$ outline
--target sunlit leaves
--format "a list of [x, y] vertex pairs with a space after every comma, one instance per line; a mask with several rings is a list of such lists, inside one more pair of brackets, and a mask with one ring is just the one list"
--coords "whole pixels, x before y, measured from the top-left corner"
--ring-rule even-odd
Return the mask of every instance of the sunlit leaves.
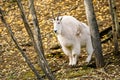
[[[112, 52], [113, 46], [109, 40], [109, 42], [102, 45], [103, 49], [103, 51], [106, 63], [109, 62], [113, 64], [109, 64], [106, 68], [107, 73], [109, 74], [110, 78], [103, 73], [101, 73], [95, 70], [95, 68], [89, 68], [85, 69], [84, 67], [80, 67], [83, 65], [86, 55], [86, 53], [84, 56], [85, 51], [83, 51], [81, 55], [82, 57], [79, 58], [79, 65], [82, 65], [78, 68], [74, 68], [72, 69], [67, 67], [68, 59], [64, 54], [61, 49], [53, 51], [49, 49], [55, 45], [55, 44], [59, 44], [53, 31], [53, 25], [51, 21], [50, 20], [52, 17], [52, 10], [54, 13], [56, 17], [59, 12], [62, 13], [59, 15], [70, 15], [75, 17], [79, 20], [87, 23], [85, 13], [83, 2], [83, 0], [34, 0], [35, 2], [35, 8], [37, 12], [37, 15], [41, 31], [42, 38], [45, 54], [48, 54], [47, 60], [52, 70], [56, 70], [54, 73], [58, 79], [64, 79], [69, 80], [69, 78], [80, 80], [80, 76], [83, 80], [88, 79], [95, 79], [93, 80], [99, 79], [97, 80], [104, 79], [109, 80], [113, 78], [114, 79], [115, 77], [115, 80], [120, 79], [120, 75], [119, 60], [113, 56]], [[0, 44], [2, 48], [2, 52], [0, 52], [0, 73], [0, 79], [5, 80], [17, 80], [21, 79], [25, 80], [29, 78], [29, 79], [33, 80], [35, 78], [22, 57], [17, 49], [13, 43], [8, 33], [8, 32], [2, 23], [0, 21]], [[18, 9], [16, 3], [2, 2], [0, 0], [0, 6], [2, 6], [2, 9], [5, 10], [5, 17], [8, 23], [10, 24], [16, 38], [23, 49], [29, 57], [34, 65], [37, 66], [37, 55], [34, 54], [35, 52], [32, 45], [31, 41], [25, 29]], [[93, 3], [95, 8], [95, 12], [97, 19], [100, 31], [101, 31], [107, 27], [111, 26], [111, 21], [109, 11], [109, 7], [107, 1], [108, 0], [93, 0]], [[31, 27], [33, 31], [33, 25], [31, 21], [31, 15], [29, 15], [29, 9], [27, 0], [23, 0], [22, 3], [24, 6], [24, 10], [25, 10], [28, 21], [31, 26]], [[118, 0], [117, 5], [117, 12], [119, 12], [120, 8], [119, 6], [120, 4], [119, 0]], [[70, 9], [75, 6], [74, 10], [70, 10]], [[77, 6], [78, 2], [80, 2], [81, 3]], [[39, 70], [38, 68], [39, 72], [41, 72], [40, 68]], [[120, 14], [117, 15], [120, 17]], [[104, 36], [105, 38], [108, 36]], [[94, 57], [93, 60], [94, 62]]]

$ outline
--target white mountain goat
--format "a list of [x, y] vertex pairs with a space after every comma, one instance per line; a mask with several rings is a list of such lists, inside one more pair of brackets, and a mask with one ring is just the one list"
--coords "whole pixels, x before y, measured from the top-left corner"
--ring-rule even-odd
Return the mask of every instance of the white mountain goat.
[[58, 17], [53, 20], [54, 28], [54, 32], [55, 32], [60, 43], [62, 47], [62, 49], [64, 52], [69, 58], [69, 65], [73, 65], [72, 66], [77, 64], [77, 59], [80, 54], [81, 50], [81, 47], [86, 46], [86, 51], [87, 49], [88, 56], [86, 60], [86, 62], [90, 63], [88, 62], [90, 62], [93, 51], [93, 48], [91, 40], [90, 31], [88, 26], [84, 23], [78, 21], [78, 20], [71, 16], [60, 16]]

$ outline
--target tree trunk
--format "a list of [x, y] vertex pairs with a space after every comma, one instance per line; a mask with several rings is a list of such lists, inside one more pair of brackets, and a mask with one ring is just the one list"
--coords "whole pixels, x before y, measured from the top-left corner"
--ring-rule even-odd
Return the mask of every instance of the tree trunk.
[[[118, 36], [120, 37], [120, 27], [117, 14], [116, 11], [117, 9], [115, 4], [116, 0], [109, 0], [110, 9], [111, 13], [112, 16], [113, 14], [114, 19], [114, 23], [116, 24], [112, 24], [115, 26], [117, 35]], [[113, 18], [112, 17], [112, 19], [113, 19]]]
[[48, 78], [50, 80], [55, 80], [55, 79], [51, 71], [50, 71], [46, 58], [45, 60], [44, 52], [42, 44], [42, 41], [40, 31], [39, 24], [37, 19], [36, 12], [34, 6], [34, 0], [29, 0], [29, 4], [30, 12], [31, 13], [34, 26], [34, 32], [35, 30], [34, 35], [35, 33], [34, 37], [36, 46], [36, 50], [38, 54], [39, 58], [39, 62], [41, 66], [42, 69]]
[[23, 7], [21, 3], [21, 0], [17, 0], [17, 3], [20, 10], [23, 21], [23, 22], [28, 33], [33, 43], [34, 47], [34, 48], [36, 51], [40, 60], [39, 59], [40, 65], [40, 66], [45, 74], [48, 78], [50, 80], [55, 80], [54, 76], [53, 75], [50, 70], [46, 60], [44, 56], [43, 48], [42, 47], [42, 43], [40, 42], [41, 40], [40, 32], [38, 27], [38, 23], [35, 11], [34, 9], [33, 0], [30, 0], [30, 8], [33, 8], [30, 10], [33, 10], [33, 12], [31, 12], [33, 17], [34, 28], [36, 33], [34, 37], [31, 29], [26, 18], [25, 13], [23, 9]]
[[14, 37], [14, 33], [13, 33], [11, 28], [7, 23], [3, 16], [2, 11], [0, 8], [0, 16], [1, 20], [4, 24], [6, 28], [7, 28], [9, 33], [11, 37], [18, 49], [20, 51], [26, 62], [30, 68], [34, 73], [38, 80], [43, 80], [41, 76], [40, 76], [38, 72], [33, 65], [30, 60], [21, 48], [18, 43], [16, 38]]
[[113, 24], [112, 29], [113, 36], [114, 50], [115, 54], [119, 53], [118, 52], [118, 48], [119, 50], [118, 45], [118, 39], [117, 39], [119, 32], [119, 26], [118, 28], [119, 24], [117, 18], [116, 12], [115, 1], [113, 0], [109, 0], [109, 3], [111, 15]]
[[98, 27], [95, 14], [94, 11], [92, 0], [84, 0], [84, 2], [86, 13], [87, 18], [89, 26], [90, 26], [91, 37], [93, 45], [94, 51], [96, 62], [96, 64], [97, 68], [103, 67], [104, 65], [104, 61], [102, 53], [102, 49], [101, 44], [99, 33]]

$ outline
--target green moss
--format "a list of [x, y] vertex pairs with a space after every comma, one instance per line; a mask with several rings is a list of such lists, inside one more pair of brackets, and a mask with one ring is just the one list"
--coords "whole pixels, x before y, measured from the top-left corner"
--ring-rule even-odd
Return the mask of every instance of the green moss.
[[27, 79], [31, 80], [35, 80], [35, 76], [33, 72], [31, 71], [27, 71], [29, 72], [22, 73], [24, 74], [19, 77], [23, 80], [27, 80]]
[[61, 71], [60, 72], [60, 73], [55, 74], [57, 75], [57, 79], [59, 80], [64, 79], [70, 79], [83, 76], [87, 74], [89, 74], [93, 72], [93, 69], [91, 68], [85, 68], [84, 70], [84, 67], [80, 67], [78, 70], [78, 68], [74, 68], [64, 69]]
[[86, 68], [88, 69], [80, 69], [77, 71], [73, 71], [68, 74], [68, 78], [80, 77], [81, 76], [88, 74], [92, 72], [92, 69], [90, 68]]

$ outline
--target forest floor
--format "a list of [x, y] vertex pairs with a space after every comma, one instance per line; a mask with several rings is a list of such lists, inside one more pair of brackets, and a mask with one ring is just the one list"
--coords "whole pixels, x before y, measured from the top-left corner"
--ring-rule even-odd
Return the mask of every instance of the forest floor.
[[[80, 55], [77, 66], [73, 67], [68, 66], [68, 58], [63, 54], [61, 54], [61, 55], [56, 52], [54, 52], [58, 54], [56, 54], [50, 55], [50, 57], [47, 57], [48, 61], [50, 61], [50, 66], [53, 67], [51, 68], [56, 70], [53, 70], [55, 74], [57, 79], [64, 80], [119, 80], [120, 78], [120, 71], [119, 73], [120, 67], [120, 60], [119, 56], [120, 52], [118, 55], [114, 55], [113, 51], [113, 47], [111, 43], [111, 41], [108, 43], [102, 44], [103, 48], [103, 52], [105, 64], [106, 65], [102, 68], [97, 69], [95, 65], [95, 59], [93, 54], [92, 62], [91, 60], [90, 64], [86, 65], [85, 62], [84, 62], [87, 56], [85, 50], [83, 49], [81, 53], [81, 57]], [[107, 46], [107, 51], [106, 49]], [[51, 60], [52, 57], [52, 62]], [[109, 46], [109, 50], [108, 48]], [[86, 54], [83, 54], [84, 53]]]
[[[86, 59], [87, 55], [86, 51], [83, 48], [80, 56], [78, 60], [78, 63], [77, 66], [73, 67], [68, 66], [68, 57], [62, 52], [61, 48], [55, 50], [51, 49], [51, 47], [56, 46], [56, 44], [59, 44], [53, 32], [53, 25], [49, 22], [45, 21], [48, 20], [51, 17], [49, 13], [50, 10], [45, 9], [51, 6], [54, 8], [54, 7], [58, 7], [58, 8], [62, 6], [57, 6], [58, 5], [60, 4], [56, 2], [57, 5], [56, 6], [50, 3], [50, 1], [48, 0], [48, 3], [47, 0], [46, 0], [46, 3], [43, 4], [43, 2], [39, 2], [39, 0], [36, 0], [35, 6], [36, 5], [38, 19], [40, 23], [40, 28], [41, 28], [42, 41], [43, 40], [43, 47], [44, 47], [45, 56], [48, 62], [50, 68], [56, 78], [56, 80], [120, 80], [120, 53], [116, 55], [115, 55], [113, 50], [114, 48], [112, 40], [109, 40], [108, 42], [102, 44], [103, 56], [104, 56], [105, 66], [103, 68], [96, 68], [96, 66], [95, 66], [95, 58], [93, 54], [92, 60], [89, 65], [85, 65], [85, 59]], [[20, 52], [19, 51], [16, 47], [3, 23], [0, 22], [0, 80], [36, 80], [36, 78], [35, 76], [26, 63]], [[47, 80], [46, 76], [44, 74], [38, 64], [38, 57], [37, 57], [37, 54], [35, 53], [35, 51], [31, 41], [24, 27], [23, 22], [22, 22], [19, 10], [15, 3], [9, 3], [9, 2], [0, 3], [1, 6], [5, 6], [2, 9], [5, 10], [5, 18], [7, 20], [8, 24], [10, 25], [13, 31], [15, 36], [17, 39], [22, 49], [26, 54], [30, 58], [35, 67], [39, 72], [45, 80]], [[96, 1], [96, 0], [94, 0], [94, 4], [97, 4], [95, 5], [95, 11], [96, 11], [97, 20], [98, 20], [99, 26], [101, 31], [106, 28], [106, 25], [108, 27], [112, 25], [112, 24], [109, 13], [109, 9], [106, 1], [102, 2], [102, 0]], [[76, 5], [77, 4], [77, 1], [80, 1], [82, 5], [81, 5], [77, 9], [70, 12], [67, 12], [67, 15], [72, 15], [75, 16], [78, 19], [86, 23], [85, 13], [82, 2], [83, 0], [76, 0], [76, 2], [74, 0], [65, 0], [63, 2], [60, 3], [61, 4], [64, 5], [63, 11], [68, 8], [67, 7], [71, 7], [69, 5]], [[25, 10], [29, 22], [29, 21], [31, 26], [32, 26], [31, 18], [30, 18], [32, 16], [28, 15], [27, 1], [23, 1], [23, 5], [24, 5]], [[120, 39], [118, 41], [120, 46]], [[55, 13], [57, 13], [58, 10], [57, 9]], [[66, 4], [66, 5], [63, 4], [68, 3], [69, 5]], [[97, 3], [100, 2], [100, 4]], [[81, 12], [84, 12], [84, 13], [81, 13]], [[118, 16], [120, 17], [120, 14]], [[49, 3], [51, 4], [49, 5]], [[117, 4], [119, 4], [118, 2]], [[97, 9], [96, 7], [98, 7]], [[118, 9], [119, 11], [120, 9]], [[62, 15], [64, 15], [63, 13]], [[33, 27], [31, 27], [33, 29]], [[102, 13], [103, 10], [103, 13]]]
[[[113, 50], [113, 46], [112, 46], [111, 42], [109, 43], [105, 43], [103, 48], [103, 52], [105, 64], [106, 65], [102, 68], [96, 68], [95, 63], [95, 61], [94, 54], [92, 60], [89, 65], [85, 65], [85, 59], [87, 56], [85, 50], [83, 49], [81, 53], [81, 56], [79, 57], [77, 66], [73, 67], [68, 66], [68, 58], [62, 51], [61, 53], [61, 49], [53, 51], [52, 49], [51, 54], [47, 54], [45, 55], [48, 62], [49, 66], [53, 73], [56, 78], [56, 80], [120, 80], [120, 59], [119, 57], [120, 55], [114, 56]], [[0, 80], [36, 80], [36, 78], [35, 76], [26, 63], [18, 50], [15, 49], [15, 45], [14, 44], [14, 49], [10, 46], [5, 46], [2, 48], [6, 47], [10, 49], [5, 51], [2, 49], [3, 50], [0, 55], [0, 67], [1, 71], [0, 76]], [[23, 47], [24, 52], [26, 52], [26, 53], [29, 57], [36, 68], [40, 73], [45, 80], [47, 80], [45, 76], [38, 65], [38, 62], [37, 57], [34, 51], [33, 46], [27, 46], [28, 44], [27, 45]], [[107, 46], [105, 46], [106, 44]], [[107, 51], [106, 48], [107, 47]], [[108, 48], [109, 46], [109, 50]]]

